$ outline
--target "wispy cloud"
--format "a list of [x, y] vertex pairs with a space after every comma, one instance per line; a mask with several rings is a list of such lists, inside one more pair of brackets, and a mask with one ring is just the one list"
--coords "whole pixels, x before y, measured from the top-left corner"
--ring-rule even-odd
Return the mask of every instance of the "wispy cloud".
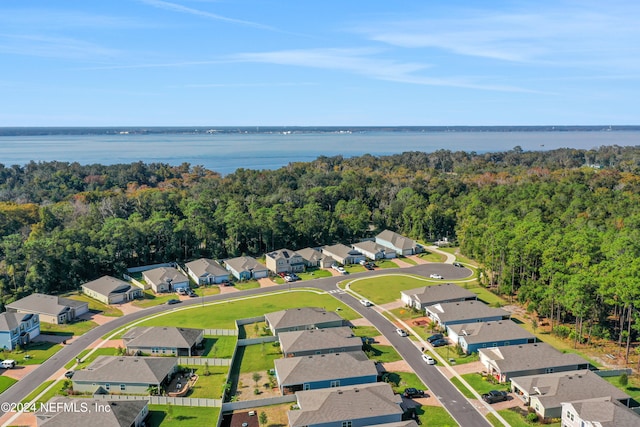
[[278, 31], [273, 27], [254, 22], [232, 18], [210, 12], [188, 7], [180, 4], [159, 0], [139, 0], [143, 3], [153, 7], [170, 11], [193, 15], [209, 19], [256, 28], [265, 30]]
[[6, 54], [23, 55], [50, 58], [78, 59], [101, 58], [112, 58], [119, 55], [120, 51], [82, 40], [66, 37], [47, 36], [35, 34], [24, 35], [6, 34], [0, 34], [0, 52]]
[[307, 82], [282, 82], [278, 83], [269, 82], [267, 83], [232, 83], [190, 84], [183, 85], [169, 86], [171, 88], [222, 88], [265, 87], [290, 87], [313, 86], [317, 86], [319, 83]]

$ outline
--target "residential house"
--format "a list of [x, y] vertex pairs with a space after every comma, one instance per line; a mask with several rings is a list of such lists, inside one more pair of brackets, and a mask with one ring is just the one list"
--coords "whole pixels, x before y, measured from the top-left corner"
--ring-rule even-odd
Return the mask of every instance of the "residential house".
[[160, 267], [141, 272], [146, 281], [154, 292], [157, 293], [173, 292], [179, 289], [187, 289], [189, 286], [189, 279], [184, 274], [174, 267]]
[[40, 334], [40, 326], [38, 314], [29, 314], [13, 312], [5, 312], [0, 314], [0, 349], [13, 350], [19, 345], [24, 346], [28, 344], [34, 338]]
[[305, 263], [303, 258], [295, 252], [288, 249], [281, 249], [279, 250], [267, 253], [265, 257], [266, 267], [275, 274], [284, 273], [294, 273], [303, 272], [305, 269]]
[[300, 391], [296, 393], [298, 409], [288, 411], [289, 427], [358, 427], [390, 425], [397, 425], [391, 423], [401, 423], [403, 414], [401, 395], [395, 394], [388, 383], [377, 383], [372, 384], [307, 391]]
[[73, 390], [80, 393], [117, 394], [149, 394], [149, 389], [153, 387], [159, 390], [170, 382], [177, 369], [178, 358], [172, 357], [141, 357], [119, 356], [98, 356], [90, 365], [83, 369], [75, 372], [72, 378]]
[[356, 352], [336, 353], [283, 358], [274, 360], [276, 377], [282, 394], [289, 394], [299, 391], [362, 384], [373, 383], [377, 381], [378, 373], [375, 362], [367, 358], [363, 351]]
[[476, 300], [478, 295], [455, 284], [447, 283], [401, 291], [401, 301], [407, 306], [412, 307], [418, 310], [424, 310], [425, 307], [432, 305], [451, 302], [468, 301]]
[[149, 414], [148, 401], [143, 399], [131, 400], [106, 400], [90, 398], [71, 398], [59, 396], [55, 396], [45, 404], [43, 410], [36, 412], [37, 427], [57, 427], [80, 426], [89, 424], [93, 427], [145, 427], [145, 420]]
[[396, 252], [397, 255], [404, 256], [413, 255], [421, 252], [421, 248], [415, 241], [390, 230], [384, 230], [375, 237], [375, 242]]
[[193, 281], [199, 285], [204, 285], [219, 284], [229, 280], [230, 278], [229, 271], [222, 267], [217, 261], [205, 258], [201, 258], [190, 262], [185, 265], [188, 274], [193, 280]]
[[329, 246], [325, 246], [321, 249], [323, 254], [329, 256], [335, 260], [335, 261], [344, 265], [357, 264], [361, 261], [366, 260], [366, 257], [356, 250], [347, 246], [343, 244], [336, 244]]
[[265, 278], [268, 277], [269, 270], [263, 265], [257, 262], [253, 257], [246, 256], [245, 256], [224, 260], [225, 268], [238, 280], [245, 280]]
[[396, 252], [392, 250], [373, 241], [368, 240], [357, 243], [352, 244], [352, 248], [371, 260], [391, 259], [396, 257]]
[[624, 406], [629, 406], [631, 397], [596, 374], [592, 371], [585, 370], [583, 371], [563, 372], [529, 376], [511, 377], [511, 388], [514, 393], [543, 418], [560, 418], [562, 414], [562, 403], [603, 398], [620, 401]]
[[40, 322], [56, 324], [63, 324], [73, 322], [79, 317], [88, 312], [88, 302], [86, 302], [55, 296], [37, 293], [34, 293], [30, 295], [6, 305], [7, 312], [12, 312], [38, 314]]
[[278, 333], [279, 344], [284, 357], [297, 357], [317, 354], [340, 353], [362, 350], [362, 339], [353, 335], [351, 328], [346, 327], [340, 327], [284, 332]]
[[193, 356], [197, 347], [201, 345], [204, 337], [204, 330], [200, 329], [173, 327], [134, 327], [127, 331], [122, 338], [128, 354], [141, 354], [156, 356], [160, 355], [187, 356]]
[[493, 347], [511, 346], [519, 344], [528, 344], [536, 342], [536, 337], [532, 334], [511, 320], [502, 320], [504, 321], [482, 322], [478, 322], [463, 324], [455, 324], [447, 326], [448, 336], [453, 343], [459, 344], [464, 352], [468, 354], [475, 352], [482, 348]]
[[476, 322], [483, 322], [504, 320], [510, 318], [510, 313], [503, 309], [491, 307], [479, 301], [462, 301], [458, 302], [441, 303], [425, 307], [426, 314], [433, 321], [445, 328], [449, 325]]
[[562, 412], [561, 423], [563, 427], [635, 427], [640, 426], [640, 415], [632, 410], [626, 407], [619, 402], [608, 397], [603, 398], [562, 403]]
[[306, 248], [296, 251], [303, 259], [306, 266], [311, 268], [315, 267], [324, 268], [330, 268], [333, 262], [335, 262], [331, 256], [324, 255], [321, 251], [311, 248]]
[[143, 290], [137, 286], [133, 286], [129, 283], [110, 276], [104, 276], [100, 278], [86, 283], [81, 286], [82, 292], [88, 296], [108, 305], [128, 302], [143, 296]]
[[480, 362], [484, 365], [486, 371], [500, 382], [507, 382], [513, 377], [539, 375], [547, 373], [583, 370], [590, 368], [590, 363], [575, 353], [562, 353], [546, 343], [539, 342], [532, 344], [515, 345], [506, 347], [478, 349]]
[[336, 312], [328, 312], [322, 308], [312, 307], [303, 307], [301, 308], [293, 308], [265, 314], [265, 320], [267, 325], [273, 334], [277, 335], [282, 332], [339, 327], [344, 326], [344, 321]]

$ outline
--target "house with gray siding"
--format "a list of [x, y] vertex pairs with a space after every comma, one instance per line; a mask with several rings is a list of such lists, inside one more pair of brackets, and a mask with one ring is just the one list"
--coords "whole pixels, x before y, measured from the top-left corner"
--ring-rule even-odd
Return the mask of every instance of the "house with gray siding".
[[230, 273], [215, 260], [205, 258], [201, 258], [185, 264], [186, 269], [189, 276], [193, 281], [199, 285], [206, 285], [219, 284], [229, 280], [230, 278]]
[[561, 425], [564, 427], [636, 427], [640, 426], [640, 415], [629, 408], [623, 405], [619, 401], [606, 398], [594, 399], [562, 403], [562, 410]]
[[195, 355], [197, 347], [202, 343], [204, 335], [204, 330], [200, 329], [173, 327], [135, 327], [128, 330], [123, 336], [123, 341], [128, 354], [142, 354], [154, 356], [185, 356], [189, 357]]
[[506, 347], [484, 348], [478, 350], [480, 360], [486, 371], [500, 382], [507, 382], [513, 377], [537, 375], [548, 373], [573, 371], [591, 369], [591, 364], [586, 360], [575, 353], [562, 353], [546, 343], [538, 342], [533, 344], [514, 345]]
[[479, 322], [449, 325], [447, 328], [449, 339], [454, 343], [460, 345], [463, 351], [467, 354], [475, 352], [482, 348], [493, 347], [511, 346], [519, 344], [528, 344], [536, 342], [536, 337], [532, 334], [511, 320], [507, 320], [488, 322]]
[[425, 307], [432, 305], [451, 302], [470, 301], [478, 300], [476, 294], [455, 284], [450, 283], [446, 283], [406, 290], [400, 293], [402, 302], [408, 307], [412, 307], [418, 310], [424, 310]]
[[481, 322], [498, 321], [510, 318], [510, 313], [503, 309], [491, 307], [480, 301], [463, 301], [457, 302], [441, 303], [425, 307], [425, 312], [428, 317], [442, 327], [445, 328], [449, 325], [476, 322]]
[[86, 302], [55, 296], [38, 293], [34, 293], [30, 295], [6, 305], [7, 312], [15, 312], [29, 314], [38, 314], [40, 322], [59, 324], [71, 323], [84, 314], [88, 313], [88, 302]]
[[247, 280], [264, 278], [268, 277], [269, 271], [266, 266], [262, 265], [254, 258], [247, 256], [242, 256], [240, 257], [232, 258], [224, 261], [226, 269], [238, 280]]
[[273, 334], [277, 335], [282, 332], [317, 329], [339, 327], [344, 326], [344, 321], [336, 312], [327, 312], [325, 309], [316, 307], [302, 307], [298, 308], [293, 308], [265, 314], [265, 320], [267, 325]]
[[298, 409], [288, 411], [289, 427], [358, 427], [391, 425], [404, 426], [411, 426], [416, 424], [394, 424], [403, 423], [402, 418], [404, 412], [401, 406], [403, 397], [394, 393], [390, 385], [386, 383], [371, 384], [306, 391], [300, 391], [296, 393]]
[[149, 394], [149, 387], [155, 387], [159, 390], [170, 382], [177, 369], [177, 357], [142, 357], [120, 356], [98, 356], [92, 363], [83, 369], [76, 371], [72, 378], [73, 390], [80, 393], [119, 394]]
[[36, 413], [37, 427], [64, 427], [90, 425], [94, 427], [145, 427], [145, 419], [149, 416], [148, 401], [143, 399], [129, 400], [107, 400], [88, 398], [71, 398], [59, 396], [55, 396], [47, 402], [47, 408], [52, 411], [43, 410]]
[[103, 276], [95, 280], [83, 284], [81, 288], [84, 294], [101, 302], [108, 305], [128, 302], [143, 296], [143, 289], [124, 281], [110, 276]]
[[343, 352], [362, 351], [362, 339], [353, 335], [351, 328], [346, 327], [338, 327], [287, 332], [282, 332], [277, 335], [280, 343], [280, 347], [284, 357], [290, 357]]
[[274, 360], [275, 374], [282, 394], [290, 394], [302, 390], [310, 390], [351, 385], [373, 383], [377, 381], [378, 373], [375, 362], [367, 358], [366, 354], [359, 352], [336, 353], [283, 358]]
[[390, 249], [400, 256], [404, 256], [413, 255], [421, 252], [421, 247], [413, 240], [390, 230], [384, 230], [375, 237], [375, 242], [382, 246]]

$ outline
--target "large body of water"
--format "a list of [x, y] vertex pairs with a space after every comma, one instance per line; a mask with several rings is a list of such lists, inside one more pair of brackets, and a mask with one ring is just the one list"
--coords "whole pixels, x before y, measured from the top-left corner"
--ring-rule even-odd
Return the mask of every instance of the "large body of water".
[[590, 149], [608, 145], [631, 146], [640, 146], [640, 131], [634, 130], [610, 131], [470, 131], [462, 132], [382, 131], [358, 132], [260, 133], [239, 133], [193, 134], [175, 133], [153, 134], [67, 135], [36, 135], [0, 136], [0, 162], [6, 166], [27, 164], [31, 161], [59, 161], [78, 162], [82, 164], [111, 164], [141, 161], [146, 163], [159, 162], [177, 165], [186, 162], [225, 174], [231, 173], [238, 168], [255, 169], [276, 169], [292, 162], [313, 160], [320, 156], [340, 155], [350, 157], [368, 154], [378, 156], [413, 151], [431, 152], [441, 149], [482, 153], [487, 152], [506, 151], [518, 146], [527, 151], [550, 150], [560, 148]]

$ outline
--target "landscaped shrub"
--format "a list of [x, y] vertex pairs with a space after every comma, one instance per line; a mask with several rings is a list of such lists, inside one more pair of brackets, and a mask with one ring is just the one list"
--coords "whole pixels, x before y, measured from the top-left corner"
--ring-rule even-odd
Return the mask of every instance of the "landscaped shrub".
[[538, 415], [534, 412], [530, 413], [526, 416], [527, 421], [532, 422], [537, 422], [538, 420]]
[[570, 328], [564, 325], [558, 325], [553, 327], [553, 333], [559, 337], [562, 338], [567, 338], [571, 332]]

